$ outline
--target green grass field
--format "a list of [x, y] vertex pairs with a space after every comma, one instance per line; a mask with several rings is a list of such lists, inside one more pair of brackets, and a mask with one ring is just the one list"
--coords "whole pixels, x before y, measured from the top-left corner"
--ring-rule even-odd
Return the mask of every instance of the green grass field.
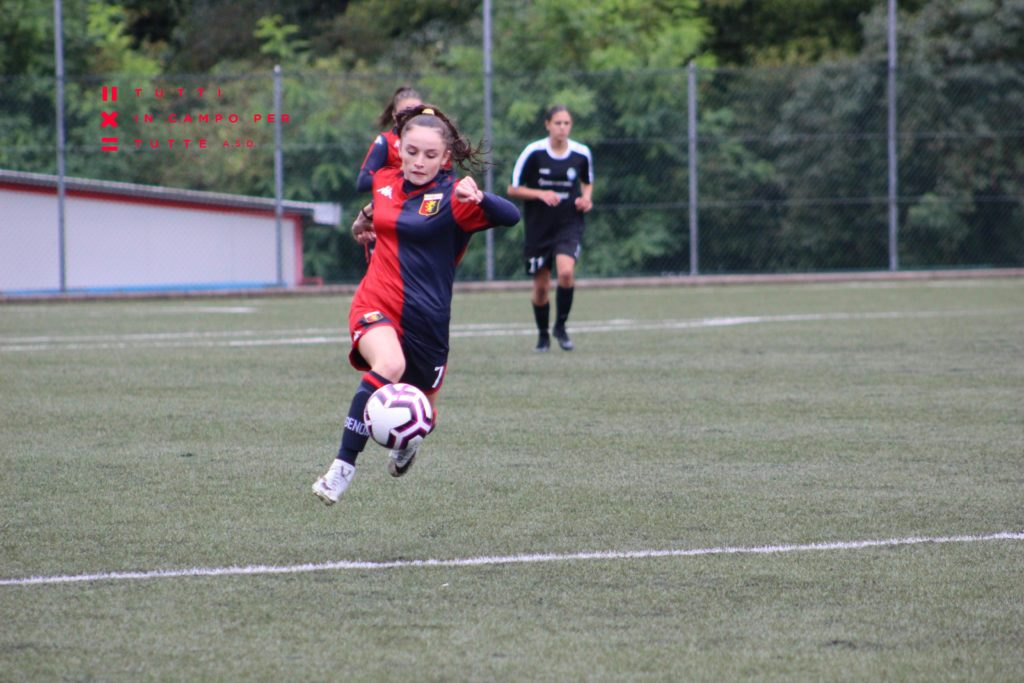
[[[0, 306], [0, 681], [655, 680], [1022, 681], [1024, 672], [1024, 281], [1010, 279], [634, 289], [580, 289], [571, 324], [578, 350], [535, 355], [525, 292], [457, 294], [449, 372], [441, 399], [441, 422], [406, 478], [388, 477], [384, 450], [370, 444], [352, 486], [333, 509], [318, 503], [309, 488], [330, 462], [358, 374], [347, 365], [346, 297], [23, 304]], [[130, 579], [121, 573], [194, 570], [196, 574]], [[632, 557], [584, 557], [588, 553], [636, 552]], [[868, 548], [856, 542], [896, 540]], [[213, 571], [250, 566], [251, 573]]]

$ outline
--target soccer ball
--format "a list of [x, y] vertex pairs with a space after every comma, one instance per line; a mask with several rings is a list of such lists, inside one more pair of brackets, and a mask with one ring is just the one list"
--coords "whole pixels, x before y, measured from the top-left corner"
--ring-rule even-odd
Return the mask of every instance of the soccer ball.
[[395, 383], [383, 386], [374, 392], [368, 400], [364, 412], [364, 421], [372, 438], [384, 447], [401, 450], [417, 444], [422, 441], [431, 430], [434, 422], [433, 410], [428, 398], [421, 390], [409, 384]]

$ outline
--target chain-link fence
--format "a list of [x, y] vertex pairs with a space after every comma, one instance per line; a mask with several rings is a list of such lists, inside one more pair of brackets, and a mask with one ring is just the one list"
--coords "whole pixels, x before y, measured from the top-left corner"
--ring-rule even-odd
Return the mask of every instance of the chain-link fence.
[[[574, 115], [573, 138], [592, 147], [595, 169], [595, 209], [589, 215], [578, 275], [586, 277], [674, 274], [765, 273], [887, 269], [890, 248], [886, 65], [857, 62], [806, 68], [697, 69], [695, 130], [688, 129], [688, 71], [495, 73], [491, 150], [494, 191], [505, 193], [517, 155], [527, 143], [545, 136], [541, 112], [552, 102], [567, 103]], [[365, 268], [362, 251], [348, 238], [346, 226], [367, 197], [354, 191], [357, 171], [377, 130], [376, 120], [397, 85], [411, 82], [428, 100], [454, 116], [468, 136], [479, 139], [484, 129], [482, 73], [381, 74], [370, 76], [283, 69], [281, 111], [273, 111], [274, 74], [208, 74], [153, 78], [116, 75], [66, 79], [66, 173], [71, 176], [270, 197], [275, 196], [274, 115], [281, 124], [285, 199], [340, 203], [345, 207], [341, 229], [314, 227], [305, 232], [305, 273], [332, 282], [355, 282]], [[958, 66], [902, 65], [898, 72], [898, 226], [896, 251], [900, 268], [1024, 266], [1024, 65], [1001, 63]], [[56, 173], [54, 80], [42, 78], [0, 79], [0, 169]], [[520, 257], [522, 230], [520, 226], [494, 235], [493, 270], [498, 279], [523, 277]], [[467, 254], [460, 277], [481, 280], [487, 271], [484, 239], [476, 239]], [[696, 223], [691, 223], [689, 137], [696, 136]]]

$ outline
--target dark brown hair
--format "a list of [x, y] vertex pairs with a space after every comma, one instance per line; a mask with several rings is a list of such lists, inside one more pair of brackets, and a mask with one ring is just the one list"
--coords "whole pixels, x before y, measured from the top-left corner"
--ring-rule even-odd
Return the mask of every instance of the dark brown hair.
[[439, 132], [446, 146], [450, 150], [452, 163], [457, 164], [465, 170], [480, 171], [487, 165], [484, 158], [486, 151], [479, 145], [475, 147], [458, 129], [454, 122], [450, 119], [439, 109], [433, 105], [423, 104], [398, 114], [397, 121], [399, 138], [407, 127], [411, 125], [432, 128]]
[[545, 114], [544, 122], [550, 122], [554, 115], [560, 112], [565, 112], [571, 114], [566, 106], [562, 104], [555, 104], [548, 109]]
[[389, 101], [388, 105], [381, 114], [378, 119], [378, 124], [380, 128], [388, 128], [393, 127], [397, 113], [395, 109], [397, 102], [407, 99], [416, 99], [422, 101], [422, 97], [419, 92], [409, 85], [403, 85], [396, 89]]

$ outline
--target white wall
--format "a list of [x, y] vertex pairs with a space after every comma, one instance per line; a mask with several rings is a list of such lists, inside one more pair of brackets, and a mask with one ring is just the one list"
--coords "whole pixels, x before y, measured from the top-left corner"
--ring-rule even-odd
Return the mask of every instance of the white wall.
[[[273, 285], [277, 283], [277, 242], [275, 220], [272, 215], [198, 205], [163, 205], [147, 201], [115, 197], [68, 195], [65, 202], [66, 285], [68, 290], [230, 287]], [[0, 292], [59, 290], [59, 264], [56, 195], [0, 188]], [[294, 286], [302, 273], [296, 255], [301, 229], [298, 220], [286, 215], [282, 228], [282, 272], [285, 285]]]
[[0, 188], [0, 293], [12, 290], [56, 290], [60, 287], [58, 217], [56, 197], [32, 192], [13, 192]]

